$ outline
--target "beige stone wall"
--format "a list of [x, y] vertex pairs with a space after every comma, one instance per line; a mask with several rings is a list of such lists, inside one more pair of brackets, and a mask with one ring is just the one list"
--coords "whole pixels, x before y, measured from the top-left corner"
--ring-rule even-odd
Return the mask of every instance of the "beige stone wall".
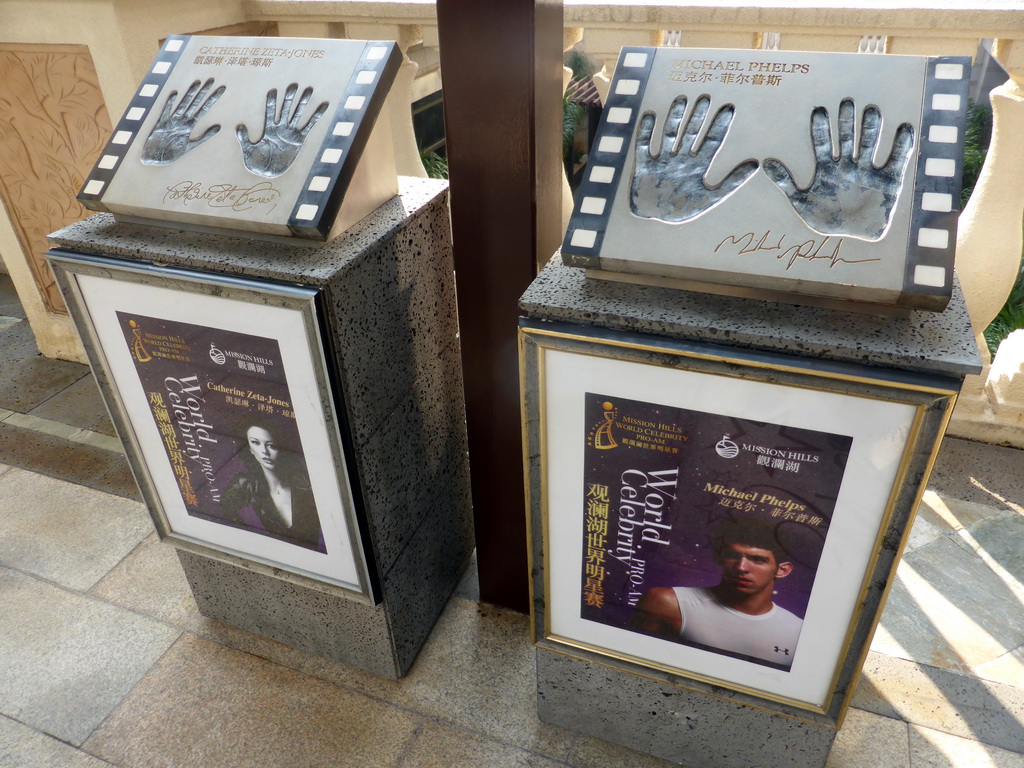
[[[206, 0], [18, 0], [0, 0], [0, 44], [57, 45], [83, 45], [88, 47], [111, 122], [117, 120], [130, 100], [138, 83], [157, 52], [161, 40], [169, 34], [198, 32], [239, 23], [246, 20], [241, 0], [223, 0], [213, 3]], [[12, 280], [24, 306], [41, 352], [47, 356], [84, 361], [84, 355], [76, 333], [68, 317], [48, 311], [38, 291], [8, 211], [0, 205], [0, 259]]]

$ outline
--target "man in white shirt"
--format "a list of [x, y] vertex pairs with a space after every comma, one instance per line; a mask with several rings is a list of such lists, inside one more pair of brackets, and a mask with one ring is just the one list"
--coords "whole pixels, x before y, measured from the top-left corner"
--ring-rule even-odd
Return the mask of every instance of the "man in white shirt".
[[759, 521], [736, 521], [725, 526], [716, 538], [716, 562], [723, 568], [720, 584], [710, 587], [655, 587], [647, 590], [638, 603], [630, 628], [647, 634], [786, 668], [791, 667], [803, 620], [772, 601], [775, 580], [787, 577], [794, 567], [777, 544], [770, 528]]

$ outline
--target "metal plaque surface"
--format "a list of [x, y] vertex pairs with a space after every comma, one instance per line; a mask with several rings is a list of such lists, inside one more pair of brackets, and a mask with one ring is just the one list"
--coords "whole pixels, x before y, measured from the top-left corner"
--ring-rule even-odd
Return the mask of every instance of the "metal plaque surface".
[[78, 196], [84, 207], [125, 216], [211, 228], [323, 239], [329, 230], [402, 59], [395, 42], [251, 37], [170, 36], [153, 63]]
[[930, 310], [943, 310], [951, 294], [970, 58], [734, 50], [625, 47], [622, 51], [562, 248], [565, 264], [597, 270]]

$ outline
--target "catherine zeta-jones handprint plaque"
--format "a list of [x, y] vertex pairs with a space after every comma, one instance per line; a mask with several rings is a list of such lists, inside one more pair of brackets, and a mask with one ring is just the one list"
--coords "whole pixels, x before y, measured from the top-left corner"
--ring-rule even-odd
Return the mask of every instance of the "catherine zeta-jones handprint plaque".
[[859, 142], [855, 142], [855, 104], [850, 98], [840, 103], [838, 119], [839, 155], [834, 154], [831, 128], [827, 109], [818, 106], [811, 114], [810, 127], [811, 142], [816, 161], [814, 174], [808, 187], [798, 187], [789, 168], [779, 160], [770, 157], [763, 162], [764, 171], [788, 198], [796, 211], [810, 227], [821, 234], [848, 236], [876, 240], [882, 237], [889, 224], [891, 215], [902, 185], [905, 172], [914, 141], [914, 132], [909, 123], [902, 123], [897, 130], [888, 159], [876, 166], [874, 158], [879, 148], [882, 115], [876, 107], [868, 106], [863, 112]]
[[294, 82], [287, 87], [279, 113], [277, 103], [278, 91], [274, 87], [267, 92], [264, 132], [258, 141], [250, 139], [248, 128], [243, 123], [236, 127], [236, 136], [241, 147], [245, 167], [253, 173], [270, 178], [279, 176], [288, 170], [298, 154], [306, 137], [327, 110], [329, 102], [322, 102], [300, 128], [300, 123], [313, 92], [311, 87], [305, 88], [293, 110], [292, 105], [299, 86]]
[[718, 184], [708, 184], [708, 171], [729, 131], [734, 114], [733, 105], [722, 106], [711, 121], [702, 140], [697, 140], [707, 121], [710, 99], [703, 95], [696, 102], [681, 136], [679, 134], [687, 106], [687, 96], [679, 96], [672, 102], [666, 117], [660, 150], [655, 156], [651, 147], [655, 122], [655, 115], [649, 112], [642, 117], [635, 142], [635, 164], [630, 191], [630, 210], [637, 216], [669, 222], [682, 222], [692, 219], [723, 201], [756, 172], [759, 164], [752, 159], [738, 165]]
[[108, 212], [134, 222], [248, 237], [325, 242], [358, 222], [399, 193], [389, 119], [384, 106], [403, 57], [394, 41], [257, 37], [169, 35], [145, 75], [82, 186], [77, 199], [89, 210]]

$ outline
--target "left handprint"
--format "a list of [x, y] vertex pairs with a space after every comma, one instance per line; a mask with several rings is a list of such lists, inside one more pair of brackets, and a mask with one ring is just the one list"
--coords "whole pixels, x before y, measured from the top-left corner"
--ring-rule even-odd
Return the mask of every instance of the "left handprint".
[[198, 138], [192, 140], [191, 135], [196, 125], [221, 97], [226, 89], [224, 85], [211, 92], [214, 82], [212, 78], [201, 85], [199, 80], [194, 81], [176, 106], [174, 101], [179, 92], [173, 90], [169, 95], [159, 119], [143, 146], [142, 163], [152, 165], [164, 165], [172, 163], [219, 132], [221, 126], [217, 124], [210, 127]]
[[257, 141], [250, 140], [247, 126], [241, 124], [236, 127], [236, 137], [240, 144], [245, 165], [248, 170], [259, 175], [273, 178], [281, 175], [289, 168], [299, 152], [306, 137], [328, 108], [328, 102], [321, 102], [303, 127], [299, 128], [302, 115], [314, 91], [308, 86], [303, 92], [290, 118], [291, 107], [298, 88], [297, 84], [291, 83], [286, 90], [279, 117], [277, 113], [277, 88], [268, 91], [266, 99], [265, 125], [262, 137]]
[[641, 119], [635, 144], [635, 166], [631, 181], [630, 208], [636, 216], [675, 223], [687, 221], [718, 205], [747, 181], [758, 169], [757, 161], [749, 159], [734, 167], [722, 181], [714, 185], [707, 183], [708, 171], [727, 136], [735, 111], [732, 105], [723, 105], [712, 119], [703, 139], [698, 143], [698, 137], [708, 120], [710, 98], [706, 95], [698, 98], [686, 126], [682, 126], [687, 104], [686, 96], [679, 96], [672, 102], [666, 118], [660, 151], [656, 156], [652, 151], [655, 117], [653, 113], [647, 113]]

